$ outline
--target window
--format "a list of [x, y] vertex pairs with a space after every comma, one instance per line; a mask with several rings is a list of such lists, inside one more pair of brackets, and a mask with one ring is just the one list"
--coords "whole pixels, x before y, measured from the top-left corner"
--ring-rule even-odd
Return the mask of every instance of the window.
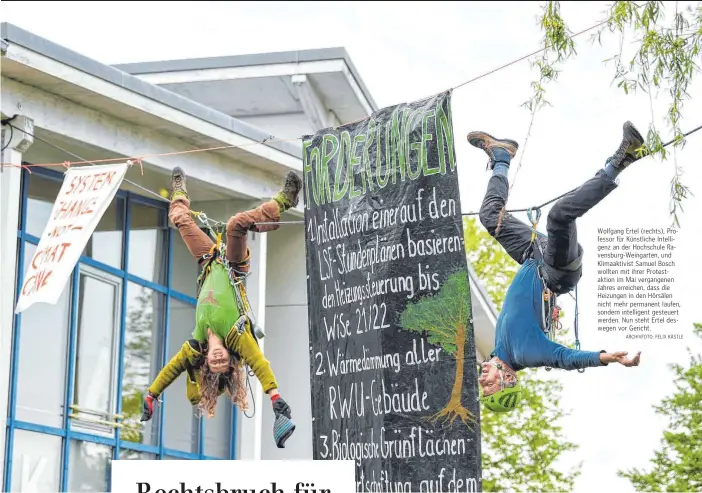
[[[173, 449], [184, 452], [198, 452], [199, 421], [196, 415], [196, 408], [190, 404], [186, 397], [186, 374], [183, 374], [166, 389], [167, 398], [165, 407], [164, 440], [165, 448]], [[195, 307], [173, 299], [171, 303], [170, 326], [170, 334], [167, 355], [167, 361], [178, 353], [184, 343], [192, 337], [195, 321]]]
[[120, 280], [83, 265], [80, 276], [78, 311], [78, 324], [76, 340], [76, 369], [75, 373], [73, 426], [109, 435], [113, 434], [114, 428], [97, 420], [113, 422], [116, 405], [114, 389], [116, 380], [116, 354], [120, 322]]
[[127, 293], [127, 309], [124, 347], [122, 392], [122, 422], [127, 428], [122, 429], [121, 436], [123, 440], [157, 446], [157, 437], [160, 413], [155, 413], [152, 419], [144, 423], [140, 422], [143, 400], [147, 389], [161, 369], [162, 337], [164, 330], [165, 297], [159, 293], [134, 283], [129, 283]]
[[218, 399], [214, 417], [205, 420], [204, 427], [204, 453], [208, 456], [225, 459], [229, 457], [230, 451], [230, 442], [232, 418], [232, 411], [233, 407], [229, 395], [225, 394]]
[[[18, 361], [17, 374], [16, 415], [17, 419], [42, 425], [58, 427], [63, 426], [67, 366], [66, 359], [68, 342], [72, 275], [56, 305], [41, 303], [32, 305], [21, 314], [22, 323], [17, 355]], [[27, 269], [37, 248], [34, 244], [25, 243], [23, 273]]]
[[116, 197], [108, 207], [86, 245], [83, 255], [91, 258], [97, 261], [118, 269], [122, 269], [123, 249], [123, 232], [125, 225], [125, 200], [120, 197]]
[[198, 264], [195, 258], [191, 255], [184, 242], [181, 236], [177, 231], [172, 236], [173, 245], [172, 252], [173, 257], [171, 271], [172, 281], [171, 279], [172, 288], [194, 298], [197, 297], [197, 278], [200, 272]]
[[15, 430], [12, 469], [12, 486], [9, 491], [59, 491], [60, 485], [60, 470], [63, 441], [61, 437], [21, 430]]
[[119, 460], [154, 460], [158, 459], [157, 454], [152, 454], [134, 451], [135, 450], [121, 449]]
[[128, 269], [129, 273], [153, 283], [165, 284], [167, 260], [167, 214], [165, 210], [136, 203], [131, 205], [129, 246], [130, 252]]
[[70, 444], [70, 450], [68, 482], [68, 487], [67, 491], [74, 492], [104, 492], [109, 490], [107, 471], [110, 463], [111, 463], [112, 451], [109, 446], [89, 442], [79, 441], [72, 441]]
[[[166, 391], [151, 420], [141, 423], [143, 396], [166, 362], [172, 358], [192, 335], [195, 322], [196, 280], [200, 270], [177, 231], [168, 231], [167, 205], [120, 189], [84, 249], [56, 304], [35, 304], [16, 317], [11, 367], [15, 369], [9, 399], [10, 418], [6, 427], [9, 447], [0, 468], [4, 491], [107, 491], [112, 458], [131, 460], [177, 460], [230, 459], [235, 432], [232, 428], [233, 407], [225, 395], [219, 400], [215, 419], [201, 420], [186, 396], [186, 374], [181, 375]], [[33, 167], [31, 175], [23, 170], [22, 221], [18, 234], [20, 265], [17, 283], [21, 283], [49, 220], [64, 174]]]
[[34, 173], [29, 181], [27, 194], [25, 232], [36, 237], [41, 237], [44, 229], [49, 221], [55, 200], [61, 188], [61, 182], [49, 179], [38, 174]]

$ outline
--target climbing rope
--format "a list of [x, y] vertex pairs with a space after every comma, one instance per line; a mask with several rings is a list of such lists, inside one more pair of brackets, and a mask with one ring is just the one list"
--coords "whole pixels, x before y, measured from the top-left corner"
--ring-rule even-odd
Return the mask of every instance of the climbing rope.
[[[38, 136], [34, 135], [34, 133], [12, 125], [11, 118], [2, 121], [3, 125], [8, 125], [12, 131], [17, 130], [62, 152], [80, 160], [79, 162], [64, 162], [63, 165], [67, 163], [70, 165], [77, 164], [89, 164], [93, 166], [98, 166], [95, 161], [86, 160], [80, 156]], [[144, 187], [125, 178], [124, 181], [132, 185], [162, 201], [171, 202], [158, 193]], [[498, 219], [497, 231], [499, 231], [501, 224], [503, 215], [506, 213], [527, 212], [530, 208], [507, 209], [503, 206]], [[560, 199], [578, 189], [578, 186], [568, 191], [533, 208], [534, 209], [540, 209]], [[2, 163], [2, 166], [17, 166], [27, 169], [31, 174], [31, 167], [36, 166], [52, 166], [56, 163], [35, 164], [31, 165], [24, 164], [20, 165], [16, 165], [9, 163]], [[293, 220], [287, 221], [268, 222], [267, 225], [279, 225], [304, 224], [304, 220]], [[683, 134], [682, 139], [702, 129], [702, 124]], [[466, 213], [462, 213], [462, 216], [470, 216], [479, 215], [479, 212], [470, 212]], [[207, 219], [217, 226], [224, 225], [224, 222]], [[672, 139], [662, 145], [663, 148], [667, 147], [677, 139]], [[103, 162], [121, 160], [121, 158], [114, 158], [107, 160], [97, 160], [97, 162]], [[138, 158], [131, 158], [140, 163], [145, 156]], [[200, 212], [190, 211], [195, 215], [204, 214]], [[262, 142], [270, 140], [270, 138], [266, 138]]]

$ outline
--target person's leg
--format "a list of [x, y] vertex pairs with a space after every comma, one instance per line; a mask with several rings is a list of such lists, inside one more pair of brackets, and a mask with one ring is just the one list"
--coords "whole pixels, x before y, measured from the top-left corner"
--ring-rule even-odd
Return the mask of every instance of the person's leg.
[[523, 254], [531, 243], [531, 227], [507, 213], [501, 214], [507, 200], [509, 191], [508, 174], [510, 162], [516, 153], [518, 145], [515, 141], [497, 139], [484, 132], [472, 132], [467, 135], [470, 144], [483, 150], [488, 154], [493, 175], [489, 180], [487, 190], [483, 200], [479, 214], [480, 221], [492, 237], [496, 239], [513, 259], [521, 264]]
[[577, 189], [558, 200], [549, 212], [547, 223], [548, 242], [544, 256], [544, 261], [555, 268], [570, 271], [576, 270], [579, 266], [573, 264], [580, 258], [582, 250], [577, 241], [576, 219], [582, 216], [606, 197], [612, 191], [617, 187], [616, 179], [619, 173], [630, 164], [637, 160], [634, 151], [644, 143], [644, 139], [630, 122], [625, 122], [622, 143], [613, 156], [608, 159], [604, 169], [599, 170], [595, 176], [587, 181]]
[[283, 189], [272, 199], [251, 210], [239, 213], [231, 217], [227, 224], [227, 258], [234, 268], [242, 272], [248, 272], [249, 266], [249, 253], [247, 245], [247, 237], [248, 231], [263, 233], [278, 230], [279, 224], [269, 224], [279, 222], [282, 213], [298, 204], [299, 193], [302, 188], [302, 180], [293, 172], [289, 172]]
[[171, 203], [169, 211], [169, 218], [178, 229], [185, 244], [192, 256], [198, 261], [209, 252], [214, 245], [212, 239], [199, 228], [192, 217], [189, 207], [190, 203], [187, 193], [185, 179], [185, 175], [181, 168], [177, 167], [173, 169], [172, 178], [172, 191]]

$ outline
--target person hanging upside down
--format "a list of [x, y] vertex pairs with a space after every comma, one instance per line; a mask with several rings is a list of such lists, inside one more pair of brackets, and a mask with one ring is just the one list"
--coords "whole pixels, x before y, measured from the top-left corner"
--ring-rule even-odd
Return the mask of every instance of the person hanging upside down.
[[196, 311], [196, 325], [191, 339], [184, 343], [179, 351], [160, 372], [149, 388], [144, 399], [142, 421], [150, 420], [154, 411], [154, 402], [182, 373], [186, 372], [186, 398], [208, 417], [214, 416], [217, 398], [226, 392], [234, 404], [246, 411], [247, 405], [244, 363], [250, 367], [271, 399], [275, 416], [274, 437], [278, 448], [284, 448], [284, 443], [294, 431], [290, 407], [279, 394], [276, 379], [254, 336], [251, 322], [240, 309], [236, 294], [230, 280], [228, 266], [238, 273], [246, 273], [249, 269], [250, 252], [247, 246], [248, 230], [262, 233], [277, 230], [281, 213], [297, 205], [302, 184], [301, 179], [293, 172], [288, 173], [283, 189], [269, 201], [252, 210], [239, 213], [230, 218], [226, 226], [226, 260], [218, 256], [215, 244], [196, 224], [191, 214], [184, 171], [176, 166], [172, 174], [172, 193], [169, 217], [179, 231], [189, 251], [203, 269], [200, 279]]
[[532, 228], [507, 213], [502, 214], [508, 197], [508, 174], [510, 163], [518, 148], [517, 142], [507, 139], [498, 139], [484, 132], [472, 132], [468, 134], [468, 143], [488, 153], [492, 173], [479, 215], [481, 223], [513, 259], [521, 265], [508, 290], [496, 324], [495, 347], [488, 361], [482, 363], [478, 381], [482, 391], [481, 399], [487, 408], [495, 412], [507, 412], [515, 409], [521, 398], [521, 389], [517, 372], [526, 368], [549, 367], [570, 370], [606, 366], [611, 363], [619, 363], [626, 367], [639, 366], [641, 352], [632, 358], [627, 358], [627, 352], [584, 351], [571, 349], [550, 340], [541, 327], [544, 285], [555, 295], [565, 294], [574, 289], [582, 275], [583, 248], [578, 242], [575, 221], [600, 202], [616, 188], [618, 174], [636, 160], [635, 150], [643, 145], [644, 139], [629, 121], [623, 125], [623, 139], [618, 149], [607, 161], [604, 167], [582, 185], [556, 202], [548, 214], [547, 237], [539, 234], [532, 245]]

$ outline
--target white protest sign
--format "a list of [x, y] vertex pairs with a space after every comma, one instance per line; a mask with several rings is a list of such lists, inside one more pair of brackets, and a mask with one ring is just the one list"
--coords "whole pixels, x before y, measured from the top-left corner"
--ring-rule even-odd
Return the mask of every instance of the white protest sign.
[[129, 165], [126, 163], [114, 165], [70, 168], [65, 174], [64, 181], [54, 204], [49, 221], [42, 235], [34, 256], [31, 260], [26, 272], [15, 312], [19, 313], [35, 303], [40, 302], [55, 304], [59, 298], [84, 248], [121, 184]]

